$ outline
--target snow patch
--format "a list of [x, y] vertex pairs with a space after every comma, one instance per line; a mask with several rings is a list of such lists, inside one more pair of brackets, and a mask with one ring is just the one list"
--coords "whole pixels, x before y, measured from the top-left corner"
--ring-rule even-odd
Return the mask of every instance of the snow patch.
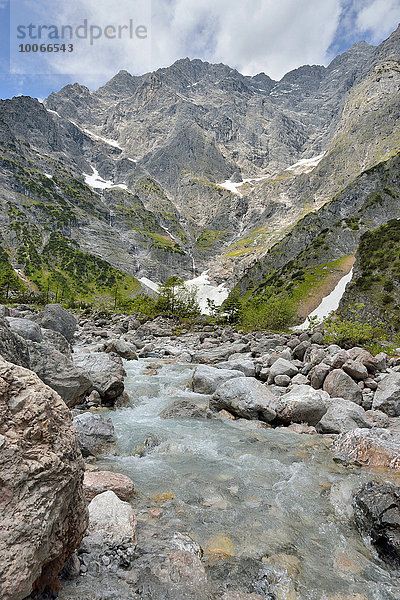
[[345, 291], [347, 284], [351, 281], [353, 274], [353, 269], [351, 269], [349, 273], [342, 277], [332, 292], [322, 300], [319, 306], [315, 310], [310, 313], [305, 322], [294, 329], [307, 329], [309, 325], [309, 318], [313, 317], [317, 317], [318, 320], [322, 320], [328, 316], [333, 311], [337, 310], [337, 309]]
[[303, 159], [292, 165], [283, 170], [287, 171], [291, 171], [295, 174], [308, 173], [312, 171], [320, 162], [326, 153], [323, 153], [315, 157], [308, 159]]
[[57, 112], [46, 107], [47, 112], [49, 112], [55, 115], [59, 118], [62, 118], [60, 114]]
[[110, 180], [105, 180], [99, 176], [98, 171], [92, 166], [93, 171], [92, 175], [83, 173], [85, 179], [85, 183], [89, 185], [90, 187], [100, 189], [120, 188], [126, 190], [129, 188], [124, 184], [116, 184]]
[[84, 132], [94, 139], [100, 141], [101, 141], [111, 146], [122, 150], [122, 149], [116, 141], [96, 134], [93, 132], [85, 128], [80, 128], [74, 121], [74, 124]]
[[53, 176], [51, 174], [45, 173], [44, 172], [45, 177], [47, 177], [49, 179], [53, 179]]
[[142, 283], [149, 288], [156, 292], [160, 291], [159, 290], [160, 285], [145, 277], [142, 277], [138, 280]]
[[269, 176], [263, 176], [265, 177], [251, 178], [244, 179], [239, 183], [233, 182], [229, 179], [222, 183], [218, 183], [217, 185], [233, 193], [238, 195], [239, 197], [243, 197], [243, 194], [237, 189], [247, 183], [251, 183], [265, 180], [269, 178]]
[[210, 283], [208, 271], [205, 271], [199, 276], [190, 280], [185, 281], [185, 285], [191, 288], [195, 288], [198, 303], [203, 314], [209, 314], [207, 299], [213, 300], [216, 306], [220, 306], [229, 295], [229, 291], [223, 283], [217, 286]]

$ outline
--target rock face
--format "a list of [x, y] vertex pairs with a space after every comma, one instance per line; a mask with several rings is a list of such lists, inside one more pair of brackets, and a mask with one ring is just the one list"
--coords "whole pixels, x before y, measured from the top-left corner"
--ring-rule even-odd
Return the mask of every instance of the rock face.
[[54, 591], [57, 587], [57, 576], [63, 565], [79, 544], [87, 526], [87, 511], [82, 486], [84, 466], [68, 409], [57, 394], [41, 382], [34, 373], [0, 359], [0, 470], [1, 474], [0, 497], [1, 514], [0, 545], [0, 587], [2, 600], [21, 600], [29, 595], [34, 589]]
[[396, 487], [390, 484], [381, 484], [373, 481], [364, 484], [355, 496], [353, 500], [354, 515], [357, 526], [362, 534], [367, 534], [370, 538], [372, 543], [377, 550], [381, 558], [389, 563], [396, 568], [400, 568], [400, 487]]
[[123, 474], [106, 471], [99, 471], [89, 472], [91, 471], [85, 473], [83, 485], [85, 498], [90, 502], [96, 496], [107, 491], [111, 491], [115, 493], [120, 500], [127, 501], [134, 495], [134, 485], [131, 479]]
[[341, 434], [337, 437], [332, 446], [336, 460], [346, 464], [353, 463], [360, 466], [369, 466], [389, 468], [400, 472], [400, 454], [398, 441], [388, 430], [376, 428], [372, 429], [357, 428], [356, 430]]
[[116, 439], [113, 423], [110, 418], [90, 413], [85, 413], [76, 416], [73, 420], [73, 424], [77, 432], [79, 445], [83, 456], [96, 456], [102, 453], [111, 452], [115, 451]]
[[276, 398], [268, 388], [255, 379], [242, 377], [232, 379], [220, 385], [213, 395], [210, 401], [210, 408], [217, 411], [225, 409], [237, 416], [249, 419], [257, 419], [269, 422], [275, 418], [276, 413], [273, 407], [276, 402]]
[[374, 410], [379, 410], [392, 417], [400, 415], [400, 373], [392, 372], [379, 382], [374, 398], [372, 406]]
[[213, 394], [220, 384], [233, 378], [243, 377], [243, 373], [238, 370], [217, 368], [205, 365], [200, 365], [194, 370], [192, 384], [194, 393], [195, 392], [206, 394]]
[[58, 304], [51, 304], [46, 306], [38, 318], [39, 321], [42, 327], [47, 329], [51, 329], [60, 333], [71, 343], [73, 340], [74, 335], [77, 326], [77, 322], [74, 316]]

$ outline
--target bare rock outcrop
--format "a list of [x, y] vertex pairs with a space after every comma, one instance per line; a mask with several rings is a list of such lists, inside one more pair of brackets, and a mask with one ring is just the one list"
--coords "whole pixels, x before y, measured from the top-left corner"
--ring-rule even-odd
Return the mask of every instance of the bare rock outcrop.
[[0, 600], [23, 600], [33, 591], [55, 591], [58, 586], [58, 574], [65, 562], [79, 544], [87, 527], [88, 517], [82, 485], [84, 466], [69, 411], [59, 395], [48, 387], [31, 371], [0, 359], [0, 505], [2, 525], [0, 531]]

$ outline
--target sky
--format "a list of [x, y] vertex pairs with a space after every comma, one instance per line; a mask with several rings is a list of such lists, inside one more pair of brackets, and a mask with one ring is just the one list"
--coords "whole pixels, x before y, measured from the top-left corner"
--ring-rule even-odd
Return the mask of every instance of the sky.
[[[0, 0], [0, 99], [23, 94], [41, 99], [69, 83], [77, 82], [95, 90], [122, 69], [136, 75], [168, 66], [178, 59], [186, 57], [224, 63], [247, 75], [264, 72], [277, 81], [287, 72], [304, 64], [326, 64], [360, 39], [376, 45], [389, 36], [400, 21], [400, 0], [151, 0], [150, 0]], [[48, 45], [60, 44], [59, 52], [47, 52]]]

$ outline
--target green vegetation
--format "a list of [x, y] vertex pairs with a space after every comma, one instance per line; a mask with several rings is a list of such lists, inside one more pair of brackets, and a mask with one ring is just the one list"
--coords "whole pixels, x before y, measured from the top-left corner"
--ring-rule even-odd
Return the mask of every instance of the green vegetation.
[[20, 295], [26, 288], [26, 287], [22, 281], [17, 275], [11, 265], [8, 256], [0, 246], [0, 302], [6, 302]]
[[214, 230], [206, 228], [201, 233], [198, 237], [196, 241], [196, 246], [198, 250], [206, 251], [210, 250], [226, 235], [226, 231]]

